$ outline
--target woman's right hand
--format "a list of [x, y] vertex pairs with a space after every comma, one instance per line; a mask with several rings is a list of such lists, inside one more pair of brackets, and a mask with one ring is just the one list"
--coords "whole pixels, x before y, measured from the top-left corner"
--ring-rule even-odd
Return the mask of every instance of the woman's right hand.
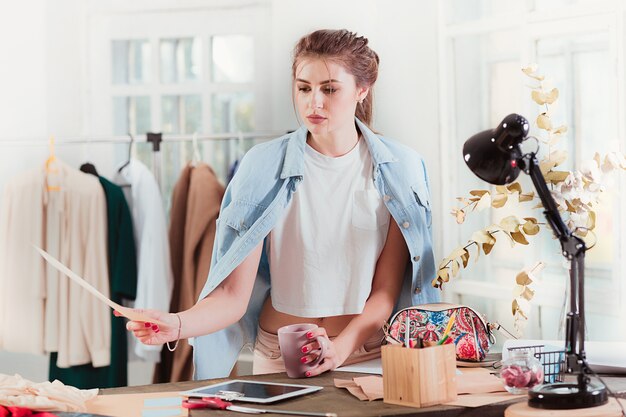
[[[151, 322], [137, 321], [128, 321], [126, 325], [127, 330], [132, 331], [135, 337], [142, 343], [148, 345], [159, 345], [168, 342], [173, 342], [177, 340], [179, 333], [179, 320], [174, 313], [167, 313], [156, 310], [144, 309], [135, 309], [136, 312], [155, 319], [155, 320], [167, 324], [165, 325], [160, 325]], [[114, 310], [114, 315], [119, 317], [123, 316], [118, 312]]]

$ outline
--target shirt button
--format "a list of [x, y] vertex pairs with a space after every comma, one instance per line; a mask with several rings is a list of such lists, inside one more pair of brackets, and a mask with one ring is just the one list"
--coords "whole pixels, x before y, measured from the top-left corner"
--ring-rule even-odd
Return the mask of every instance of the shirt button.
[[421, 293], [421, 289], [420, 287], [416, 287], [414, 291], [414, 294], [419, 294]]
[[387, 202], [391, 200], [391, 196], [387, 195], [386, 194], [383, 198], [384, 201]]
[[422, 258], [419, 256], [414, 256], [413, 259], [416, 263], [417, 262]]
[[405, 221], [402, 225], [402, 227], [406, 229], [409, 228], [410, 224], [410, 223]]

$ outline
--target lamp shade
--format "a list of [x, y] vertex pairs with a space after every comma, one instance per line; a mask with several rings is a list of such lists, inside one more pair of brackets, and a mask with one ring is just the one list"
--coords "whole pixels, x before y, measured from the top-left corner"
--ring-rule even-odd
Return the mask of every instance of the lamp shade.
[[521, 156], [520, 143], [527, 137], [529, 126], [528, 122], [523, 116], [516, 114], [510, 114], [504, 118], [498, 127], [475, 134], [466, 141], [463, 147], [463, 156], [466, 163], [472, 172], [486, 182], [497, 185], [503, 185], [513, 182], [518, 176], [520, 172], [518, 165], [518, 160]]

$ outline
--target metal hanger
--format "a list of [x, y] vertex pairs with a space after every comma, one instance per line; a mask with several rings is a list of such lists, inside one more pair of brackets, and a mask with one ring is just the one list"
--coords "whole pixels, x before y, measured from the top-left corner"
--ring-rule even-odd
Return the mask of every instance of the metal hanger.
[[125, 167], [129, 165], [131, 159], [133, 143], [134, 143], [134, 139], [133, 135], [129, 132], [128, 134], [130, 138], [130, 140], [128, 150], [128, 157], [125, 163], [120, 166], [118, 170], [118, 173], [122, 173], [121, 172]]

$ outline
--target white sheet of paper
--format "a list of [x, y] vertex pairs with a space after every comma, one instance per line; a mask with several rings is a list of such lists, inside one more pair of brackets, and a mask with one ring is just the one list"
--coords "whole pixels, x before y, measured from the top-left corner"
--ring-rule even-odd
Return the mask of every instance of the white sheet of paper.
[[64, 265], [58, 260], [42, 249], [34, 245], [33, 245], [43, 258], [55, 268], [64, 274], [73, 281], [82, 287], [111, 308], [117, 311], [130, 320], [154, 323], [161, 325], [167, 325], [160, 321], [143, 314], [139, 313], [132, 309], [118, 304], [111, 300], [105, 296], [85, 280], [77, 274]]
[[381, 358], [378, 358], [358, 363], [337, 368], [335, 371], [346, 372], [357, 372], [362, 373], [382, 375], [382, 363]]

